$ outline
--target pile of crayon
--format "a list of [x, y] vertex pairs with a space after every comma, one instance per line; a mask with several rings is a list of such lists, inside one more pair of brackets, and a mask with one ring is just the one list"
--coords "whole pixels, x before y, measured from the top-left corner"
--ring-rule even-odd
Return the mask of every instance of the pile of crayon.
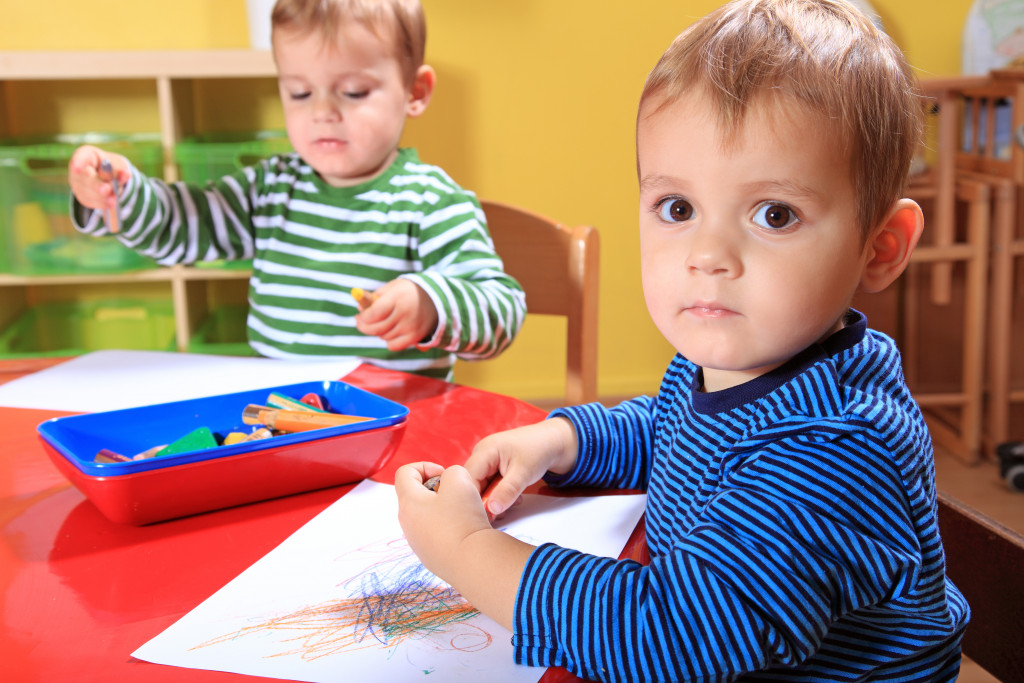
[[366, 417], [342, 414], [328, 410], [322, 397], [314, 393], [307, 394], [300, 399], [295, 399], [276, 392], [271, 392], [265, 405], [250, 404], [242, 411], [242, 423], [255, 427], [251, 432], [231, 431], [221, 436], [205, 426], [196, 429], [168, 444], [156, 445], [130, 457], [107, 449], [101, 449], [93, 459], [99, 463], [112, 463], [146, 459], [270, 438], [277, 435], [343, 425], [372, 419]]

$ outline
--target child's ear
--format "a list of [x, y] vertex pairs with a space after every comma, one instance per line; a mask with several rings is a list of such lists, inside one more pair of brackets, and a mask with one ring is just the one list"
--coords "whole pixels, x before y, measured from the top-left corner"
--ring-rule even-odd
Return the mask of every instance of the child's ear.
[[918, 204], [912, 200], [904, 198], [896, 201], [880, 225], [873, 230], [866, 246], [867, 258], [859, 288], [866, 293], [875, 293], [883, 290], [897, 278], [905, 269], [923, 230], [923, 214]]
[[418, 69], [410, 90], [410, 98], [407, 107], [407, 114], [411, 117], [417, 117], [425, 111], [430, 100], [433, 92], [436, 80], [436, 75], [432, 67], [425, 65], [421, 65]]

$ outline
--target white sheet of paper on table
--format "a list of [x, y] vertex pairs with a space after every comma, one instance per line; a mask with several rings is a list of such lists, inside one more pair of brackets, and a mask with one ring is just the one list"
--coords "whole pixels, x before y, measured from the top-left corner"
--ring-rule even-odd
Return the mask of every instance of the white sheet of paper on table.
[[357, 359], [292, 361], [253, 357], [233, 357], [202, 354], [129, 350], [105, 350], [85, 354], [32, 374], [0, 385], [0, 406], [58, 410], [74, 412], [98, 412], [191, 399], [302, 382], [340, 379], [358, 366]]
[[[160, 664], [305, 681], [376, 680], [397, 681], [537, 682], [545, 670], [513, 664], [510, 632], [467, 606], [463, 599], [422, 568], [406, 544], [397, 521], [397, 503], [393, 486], [367, 481], [356, 487], [196, 608], [132, 654], [136, 658]], [[597, 555], [617, 557], [643, 512], [646, 495], [563, 497], [526, 495], [523, 504], [498, 523], [511, 534], [535, 544], [547, 541]]]

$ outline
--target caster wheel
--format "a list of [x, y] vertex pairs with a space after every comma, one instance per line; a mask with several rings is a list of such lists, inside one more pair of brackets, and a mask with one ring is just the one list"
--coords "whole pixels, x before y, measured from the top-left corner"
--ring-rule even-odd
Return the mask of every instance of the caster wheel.
[[1004, 474], [1004, 478], [1010, 488], [1015, 491], [1024, 492], [1024, 464], [1016, 464], [1007, 468]]

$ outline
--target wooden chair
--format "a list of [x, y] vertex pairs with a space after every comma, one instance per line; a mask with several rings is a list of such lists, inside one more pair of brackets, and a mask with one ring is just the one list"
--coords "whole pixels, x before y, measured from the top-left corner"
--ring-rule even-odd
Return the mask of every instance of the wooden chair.
[[[985, 321], [988, 282], [989, 239], [993, 190], [989, 183], [960, 177], [953, 187], [954, 207], [963, 209], [963, 225], [949, 242], [936, 232], [914, 250], [906, 273], [897, 284], [900, 300], [897, 338], [903, 354], [906, 378], [916, 400], [925, 410], [935, 440], [967, 463], [980, 460], [982, 448], [985, 388], [984, 383]], [[930, 335], [925, 324], [925, 305], [931, 305], [934, 312], [953, 306], [953, 290], [962, 291], [961, 319], [958, 324], [940, 312], [937, 324], [962, 329], [959, 350], [949, 350], [960, 355], [959, 384], [954, 388], [928, 386], [925, 363], [920, 357]], [[935, 188], [916, 187], [908, 195], [926, 206], [926, 223], [936, 214], [928, 210], [940, 202]], [[925, 267], [931, 272], [931, 304], [926, 299], [926, 292], [919, 284]], [[962, 265], [963, 277], [955, 281], [953, 266]]]
[[[978, 461], [982, 453], [984, 409], [985, 316], [987, 307], [990, 230], [993, 213], [993, 197], [1006, 198], [1007, 185], [985, 177], [969, 177], [956, 167], [961, 121], [960, 108], [963, 89], [984, 84], [985, 78], [927, 80], [921, 87], [930, 111], [931, 144], [935, 157], [926, 173], [912, 178], [907, 195], [923, 204], [926, 217], [925, 234], [912, 256], [908, 271], [897, 284], [899, 317], [894, 333], [901, 347], [908, 384], [927, 414], [935, 440], [966, 462]], [[959, 387], [930, 386], [921, 356], [926, 338], [934, 344], [928, 328], [937, 324], [962, 330], [959, 349], [949, 350], [960, 355]], [[962, 310], [961, 324], [950, 323], [950, 312]], [[931, 277], [927, 290], [918, 285], [924, 273]], [[962, 293], [959, 310], [954, 305], [954, 293]]]
[[963, 642], [963, 653], [999, 680], [1008, 682], [1024, 680], [1024, 594], [1020, 587], [1021, 569], [1024, 565], [1024, 536], [1009, 529], [976, 510], [940, 492], [939, 497], [939, 525], [946, 556], [947, 574], [969, 602], [972, 614]]
[[[1020, 333], [1024, 320], [1015, 315], [1014, 298], [1024, 295], [1024, 276], [1016, 272], [1024, 263], [1024, 232], [1022, 228], [1024, 209], [1024, 69], [995, 70], [990, 75], [928, 80], [923, 84], [926, 95], [933, 97], [940, 111], [937, 163], [929, 177], [943, 189], [965, 177], [990, 184], [993, 195], [990, 253], [991, 269], [988, 281], [987, 305], [989, 314], [985, 340], [986, 394], [983, 440], [990, 453], [1000, 442], [1023, 437], [1019, 429], [1015, 434], [1010, 428], [1010, 411], [1013, 403], [1024, 403], [1024, 388], [1013, 384], [1013, 336]], [[947, 192], [939, 209], [936, 227], [948, 238], [953, 225]], [[943, 150], [955, 149], [953, 155]]]
[[569, 405], [597, 401], [597, 347], [599, 283], [599, 233], [591, 226], [568, 227], [523, 209], [495, 202], [483, 201], [482, 205], [496, 250], [503, 260], [505, 271], [517, 279], [524, 289], [528, 313], [567, 317], [566, 400]]
[[[930, 116], [931, 134], [929, 144], [935, 152], [934, 158], [926, 173], [911, 180], [911, 192], [927, 194], [934, 198], [934, 206], [928, 228], [934, 235], [933, 245], [940, 249], [953, 245], [955, 240], [957, 165], [957, 153], [961, 122], [960, 109], [963, 90], [970, 87], [978, 87], [987, 81], [981, 77], [962, 77], [958, 78], [932, 79], [922, 82], [922, 95], [925, 99]], [[952, 272], [952, 265], [947, 262], [938, 262], [933, 265], [931, 293], [934, 301], [944, 304], [949, 303]]]
[[[990, 449], [1011, 438], [1021, 439], [1022, 432], [1010, 433], [1010, 405], [1024, 402], [1024, 388], [1012, 384], [1013, 338], [1024, 322], [1014, 318], [1014, 298], [1024, 295], [1024, 277], [1018, 269], [1024, 266], [1024, 141], [1024, 69], [995, 70], [984, 84], [961, 87], [958, 92], [965, 121], [965, 138], [956, 157], [956, 164], [961, 173], [1011, 183], [1012, 189], [1011, 208], [996, 213], [993, 224], [990, 287], [990, 322], [988, 330], [988, 403], [986, 431]], [[996, 118], [999, 107], [1008, 108], [1010, 138], [1002, 149], [996, 145]]]

